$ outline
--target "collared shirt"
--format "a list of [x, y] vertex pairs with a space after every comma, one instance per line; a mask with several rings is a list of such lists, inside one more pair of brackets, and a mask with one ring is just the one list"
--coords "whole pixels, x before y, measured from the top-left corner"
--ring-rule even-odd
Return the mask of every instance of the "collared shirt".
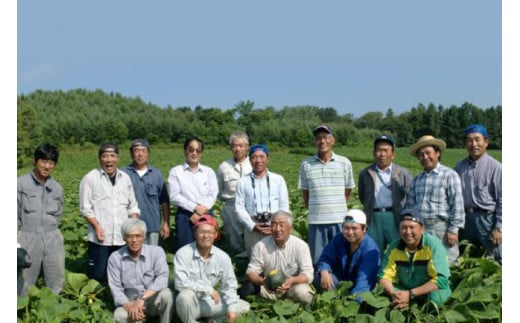
[[412, 187], [409, 193], [407, 201], [407, 208], [414, 208], [420, 210], [426, 222], [439, 219], [448, 223], [448, 231], [452, 233], [458, 233], [458, 230], [464, 227], [465, 219], [464, 205], [461, 182], [459, 176], [454, 170], [439, 163], [431, 172], [427, 172], [423, 171], [415, 177], [412, 183]]
[[114, 186], [109, 177], [102, 168], [97, 168], [92, 170], [84, 176], [80, 183], [79, 194], [80, 213], [85, 217], [95, 217], [103, 229], [105, 235], [105, 239], [101, 244], [97, 239], [94, 228], [89, 224], [88, 227], [88, 241], [98, 244], [109, 246], [120, 245], [126, 244], [122, 237], [121, 228], [123, 221], [133, 214], [141, 214], [134, 193], [132, 183], [129, 176], [124, 172], [117, 170]]
[[375, 241], [366, 233], [358, 248], [351, 255], [351, 250], [350, 243], [344, 238], [343, 233], [337, 233], [324, 249], [319, 259], [316, 272], [319, 273], [324, 270], [335, 275], [339, 281], [351, 281], [354, 285], [350, 292], [352, 294], [372, 290], [375, 286], [377, 282], [377, 277], [380, 265], [381, 258], [379, 249]]
[[299, 172], [298, 189], [309, 191], [309, 201], [308, 224], [317, 224], [341, 223], [347, 212], [347, 203], [345, 195], [345, 189], [354, 189], [355, 185], [353, 175], [352, 164], [348, 158], [332, 153], [331, 159], [325, 163], [321, 161], [317, 155], [306, 158], [301, 164]]
[[422, 285], [429, 281], [436, 285], [440, 289], [449, 289], [450, 268], [449, 268], [447, 251], [440, 240], [434, 236], [424, 233], [420, 244], [412, 259], [406, 249], [406, 244], [401, 240], [396, 240], [389, 245], [383, 259], [381, 268], [378, 275], [378, 279], [385, 279], [401, 287], [401, 289], [411, 289]]
[[239, 221], [248, 228], [249, 231], [252, 231], [255, 225], [255, 221], [251, 217], [256, 216], [257, 213], [267, 212], [272, 213], [282, 210], [290, 213], [288, 192], [285, 180], [281, 175], [268, 171], [266, 175], [260, 179], [252, 172], [241, 178], [237, 186], [235, 202], [236, 211], [239, 217]]
[[17, 204], [18, 230], [28, 231], [41, 233], [58, 229], [62, 214], [63, 208], [63, 189], [61, 185], [50, 177], [48, 177], [45, 183], [40, 182], [35, 176], [33, 171], [17, 178]]
[[239, 299], [237, 292], [238, 283], [236, 278], [231, 260], [227, 253], [213, 245], [208, 259], [206, 260], [201, 256], [196, 246], [196, 241], [182, 247], [176, 252], [174, 260], [174, 286], [177, 291], [181, 291], [186, 289], [194, 291], [198, 297], [210, 299], [210, 295], [218, 284], [222, 301], [227, 307], [229, 311], [239, 312], [240, 307], [238, 303]]
[[460, 175], [462, 184], [462, 190], [464, 194], [464, 204], [465, 208], [477, 207], [486, 210], [492, 211], [496, 213], [496, 227], [501, 229], [502, 223], [502, 164], [486, 153], [475, 161], [468, 157], [458, 163], [454, 170]]
[[235, 162], [234, 158], [231, 158], [221, 163], [218, 168], [216, 172], [219, 190], [219, 194], [218, 195], [219, 199], [226, 202], [234, 199], [238, 182], [241, 177], [248, 174], [252, 171], [252, 167], [249, 160], [249, 156], [240, 163]]
[[193, 212], [198, 203], [210, 209], [214, 206], [218, 193], [218, 186], [215, 172], [210, 168], [204, 165], [200, 164], [195, 171], [190, 170], [189, 166], [186, 162], [181, 165], [177, 165], [170, 170], [168, 179], [170, 199], [172, 203], [176, 206], [184, 209]]
[[376, 179], [375, 183], [374, 188], [375, 203], [374, 208], [385, 208], [392, 207], [393, 203], [391, 185], [392, 187], [391, 173], [392, 175], [392, 163], [387, 169], [381, 170], [377, 165], [375, 166], [376, 174]]
[[246, 273], [252, 273], [263, 274], [266, 278], [269, 272], [275, 269], [281, 270], [286, 277], [291, 277], [298, 276], [302, 274], [308, 279], [307, 283], [311, 283], [313, 279], [314, 271], [310, 250], [307, 243], [297, 237], [290, 235], [283, 248], [278, 247], [272, 236], [265, 237], [254, 245], [249, 263], [247, 268]]
[[147, 232], [159, 232], [161, 228], [161, 215], [162, 213], [161, 206], [164, 202], [169, 204], [169, 198], [165, 182], [162, 174], [159, 169], [156, 168], [149, 165], [145, 173], [141, 177], [133, 165], [128, 165], [123, 171], [129, 175], [131, 180], [140, 211], [141, 212], [140, 217], [146, 224], [147, 228]]
[[107, 266], [107, 272], [108, 282], [115, 306], [121, 306], [129, 301], [133, 300], [148, 290], [159, 292], [167, 288], [169, 284], [169, 270], [165, 253], [162, 247], [143, 244], [141, 253], [137, 260], [133, 260], [126, 245], [110, 255]]

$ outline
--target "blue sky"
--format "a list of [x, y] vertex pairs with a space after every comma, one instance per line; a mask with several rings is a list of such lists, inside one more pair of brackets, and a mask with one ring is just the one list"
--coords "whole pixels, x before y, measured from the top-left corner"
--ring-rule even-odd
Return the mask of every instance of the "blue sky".
[[396, 114], [406, 111], [420, 103], [450, 106], [469, 102], [481, 108], [502, 105], [502, 9], [500, 1], [479, 0], [435, 1], [275, 1], [113, 1], [34, 1], [20, 0], [17, 10], [17, 95], [38, 90], [67, 90], [77, 88], [118, 92], [124, 96], [137, 97], [163, 107], [194, 106], [231, 108], [241, 101], [252, 100], [257, 108], [308, 105], [335, 108], [339, 114], [351, 113], [356, 117], [370, 111], [383, 111], [392, 108]]

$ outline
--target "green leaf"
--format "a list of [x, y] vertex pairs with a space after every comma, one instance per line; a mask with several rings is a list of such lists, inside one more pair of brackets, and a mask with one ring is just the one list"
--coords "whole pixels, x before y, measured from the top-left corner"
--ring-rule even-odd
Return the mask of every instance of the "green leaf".
[[458, 311], [454, 310], [448, 310], [444, 312], [444, 315], [447, 321], [451, 323], [464, 322], [466, 322], [468, 319], [464, 314]]
[[398, 310], [392, 310], [390, 313], [390, 322], [395, 323], [401, 323], [406, 321], [406, 319], [402, 312]]
[[17, 310], [19, 310], [25, 308], [29, 303], [29, 297], [27, 296], [21, 296], [17, 298]]
[[273, 311], [280, 316], [287, 316], [294, 315], [298, 309], [299, 305], [299, 304], [293, 302], [288, 300], [285, 300], [277, 302], [273, 305]]
[[299, 321], [303, 323], [315, 323], [316, 320], [315, 320], [314, 316], [310, 313], [306, 311], [302, 311], [298, 317]]

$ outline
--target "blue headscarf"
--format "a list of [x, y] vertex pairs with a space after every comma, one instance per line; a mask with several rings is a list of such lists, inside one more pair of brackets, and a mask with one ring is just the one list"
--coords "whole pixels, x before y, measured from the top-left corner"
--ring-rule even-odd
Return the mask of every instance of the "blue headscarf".
[[482, 134], [484, 138], [488, 138], [488, 134], [486, 129], [483, 125], [477, 124], [471, 124], [473, 125], [469, 125], [465, 130], [465, 136], [472, 133], [478, 133]]
[[263, 151], [267, 156], [269, 156], [269, 152], [267, 147], [265, 145], [261, 144], [256, 144], [252, 146], [251, 145], [249, 152], [249, 156], [250, 156], [255, 152], [259, 150]]

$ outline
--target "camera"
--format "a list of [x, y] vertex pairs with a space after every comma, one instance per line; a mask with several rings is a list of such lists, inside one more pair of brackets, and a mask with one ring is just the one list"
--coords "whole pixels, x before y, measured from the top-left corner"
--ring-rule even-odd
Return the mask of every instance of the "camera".
[[256, 221], [262, 224], [262, 226], [270, 226], [271, 214], [272, 213], [266, 212], [260, 212], [262, 213], [257, 213], [255, 217], [254, 218]]

